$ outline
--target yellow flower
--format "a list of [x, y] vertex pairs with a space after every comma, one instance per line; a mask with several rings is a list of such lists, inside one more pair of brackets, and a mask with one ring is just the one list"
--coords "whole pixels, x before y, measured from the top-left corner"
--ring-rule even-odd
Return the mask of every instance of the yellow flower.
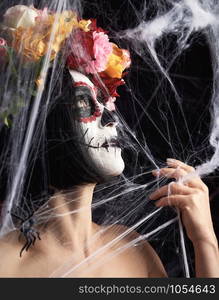
[[90, 31], [89, 26], [91, 24], [91, 20], [85, 20], [81, 19], [83, 20], [79, 21], [78, 26], [79, 28], [86, 32]]
[[20, 53], [20, 51], [27, 61], [36, 61], [40, 59], [46, 52], [46, 45], [44, 41], [43, 37], [40, 36], [33, 32], [33, 28], [23, 29], [25, 28], [20, 27], [15, 31], [13, 33], [13, 41], [12, 45], [15, 50]]
[[121, 78], [122, 76], [123, 71], [130, 65], [130, 58], [129, 53], [127, 50], [121, 49], [115, 44], [113, 43], [112, 42], [113, 50], [108, 59], [108, 61], [106, 69], [104, 71], [109, 77], [114, 78]]
[[54, 59], [61, 48], [65, 40], [70, 34], [74, 28], [79, 27], [76, 15], [74, 12], [69, 11], [65, 11], [59, 14], [49, 15], [45, 18], [41, 19], [37, 19], [35, 25], [28, 28], [18, 27], [13, 33], [13, 40], [12, 47], [28, 61], [37, 61], [48, 52], [49, 49], [51, 49], [51, 55], [50, 60]]

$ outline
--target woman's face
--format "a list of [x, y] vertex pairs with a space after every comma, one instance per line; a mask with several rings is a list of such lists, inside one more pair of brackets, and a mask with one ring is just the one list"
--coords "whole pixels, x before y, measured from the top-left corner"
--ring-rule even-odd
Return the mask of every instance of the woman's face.
[[73, 106], [77, 120], [77, 124], [79, 125], [81, 134], [80, 138], [82, 143], [88, 150], [93, 161], [104, 176], [116, 176], [122, 173], [124, 166], [124, 162], [121, 156], [121, 150], [119, 146], [116, 127], [118, 125], [113, 117], [113, 108], [109, 109], [106, 108], [98, 97], [98, 91], [88, 77], [76, 71], [71, 70], [70, 73], [73, 79], [75, 88], [75, 100]]

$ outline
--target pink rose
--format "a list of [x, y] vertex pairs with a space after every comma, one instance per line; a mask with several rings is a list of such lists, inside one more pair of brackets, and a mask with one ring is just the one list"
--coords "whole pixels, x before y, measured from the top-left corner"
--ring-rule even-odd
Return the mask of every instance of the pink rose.
[[109, 41], [108, 36], [103, 32], [96, 32], [98, 31], [90, 32], [85, 32], [81, 30], [76, 30], [73, 35], [72, 46], [71, 51], [73, 52], [69, 56], [67, 60], [68, 67], [71, 69], [77, 69], [87, 74], [92, 74], [104, 71], [107, 64], [108, 58], [112, 51], [112, 45]]
[[112, 51], [112, 45], [109, 41], [109, 39], [107, 35], [103, 32], [98, 32], [94, 31], [93, 34], [93, 54], [94, 60], [91, 61], [86, 68], [86, 72], [88, 73], [92, 73], [101, 72], [105, 70], [108, 59], [108, 57], [111, 53]]
[[47, 7], [42, 10], [38, 10], [38, 15], [35, 20], [39, 21], [43, 21], [48, 18], [49, 14], [48, 13], [48, 8]]

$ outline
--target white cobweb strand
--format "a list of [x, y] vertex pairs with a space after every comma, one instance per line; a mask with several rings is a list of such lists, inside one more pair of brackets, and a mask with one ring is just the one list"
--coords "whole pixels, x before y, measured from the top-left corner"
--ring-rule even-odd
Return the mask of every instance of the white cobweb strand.
[[[180, 237], [180, 243], [182, 251], [182, 255], [184, 267], [185, 274], [186, 278], [190, 278], [190, 274], [188, 261], [186, 249], [185, 244], [184, 234], [183, 229], [183, 225], [181, 220], [180, 211], [177, 207], [176, 209], [178, 218], [179, 231]], [[168, 186], [168, 197], [171, 193], [171, 182]], [[182, 184], [184, 183], [182, 181], [178, 181]]]
[[[173, 5], [172, 9], [166, 13], [159, 15], [151, 21], [142, 21], [136, 28], [125, 30], [123, 34], [124, 37], [132, 42], [135, 49], [136, 42], [145, 43], [151, 56], [163, 75], [167, 78], [177, 98], [179, 97], [174, 85], [168, 73], [168, 69], [166, 70], [162, 65], [158, 57], [155, 47], [157, 41], [165, 35], [170, 33], [178, 36], [177, 42], [179, 49], [177, 55], [185, 49], [189, 38], [193, 32], [203, 30], [209, 26], [213, 27], [218, 26], [218, 16], [214, 14], [214, 12], [210, 11], [210, 1], [205, 1], [205, 6], [204, 8], [199, 0], [183, 0], [176, 3], [172, 1]], [[173, 62], [175, 58], [174, 56], [172, 62]]]
[[209, 42], [211, 49], [212, 59], [214, 70], [214, 87], [212, 99], [212, 112], [213, 116], [212, 125], [212, 131], [210, 137], [210, 143], [214, 149], [214, 153], [210, 160], [200, 165], [200, 166], [196, 167], [196, 171], [198, 175], [202, 176], [211, 173], [219, 167], [219, 83], [218, 85], [219, 79], [219, 25], [217, 26], [212, 26], [211, 31], [209, 35]]
[[[136, 42], [146, 43], [151, 55], [161, 71], [169, 81], [173, 89], [175, 90], [174, 86], [167, 72], [160, 62], [155, 49], [155, 44], [164, 34], [173, 33], [178, 35], [178, 39], [181, 49], [185, 48], [188, 40], [192, 32], [205, 29], [209, 26], [212, 28], [212, 39], [214, 43], [212, 50], [216, 65], [215, 76], [215, 80], [219, 80], [218, 71], [218, 32], [217, 28], [218, 24], [218, 16], [210, 10], [210, 5], [211, 1], [205, 1], [204, 4], [197, 0], [184, 0], [173, 3], [173, 8], [165, 14], [156, 17], [154, 20], [140, 23], [138, 27], [130, 30], [126, 30], [125, 37]], [[10, 216], [7, 212], [10, 211], [19, 195], [20, 188], [25, 172], [28, 155], [36, 121], [43, 90], [39, 89], [34, 104], [23, 149], [17, 170], [15, 172], [12, 188], [7, 200], [7, 205], [4, 210], [3, 219], [3, 225], [1, 228], [0, 237], [14, 228]], [[219, 165], [219, 147], [218, 143], [219, 137], [219, 110], [218, 112], [219, 103], [218, 90], [216, 89], [212, 99], [214, 111], [213, 130], [210, 139], [210, 143], [215, 149], [215, 153], [209, 161], [196, 168], [196, 172], [200, 175], [207, 174], [215, 170]], [[116, 238], [110, 243], [105, 245], [98, 250], [98, 254], [105, 250], [110, 246], [118, 241], [147, 220], [150, 216], [147, 216], [128, 229], [126, 233]], [[188, 277], [188, 264], [185, 249], [181, 220], [179, 220], [180, 235], [186, 274]], [[91, 256], [73, 268], [69, 266], [62, 266], [59, 271], [65, 269], [65, 272], [61, 272], [63, 278], [95, 256]], [[44, 74], [48, 71], [51, 49], [50, 49], [43, 67], [42, 74]], [[165, 227], [165, 223], [150, 233], [154, 234]], [[59, 1], [59, 7], [59, 12], [65, 1]], [[140, 237], [139, 240], [150, 237], [147, 233], [146, 235]], [[176, 221], [173, 218], [167, 225]], [[159, 211], [159, 210], [151, 214], [150, 217]], [[126, 248], [131, 245], [126, 244]]]
[[204, 8], [201, 4], [199, 0], [183, 0], [173, 4], [173, 8], [168, 12], [162, 15], [158, 16], [154, 19], [152, 21], [142, 22], [135, 28], [126, 30], [125, 34], [127, 38], [138, 40], [142, 42], [146, 42], [152, 45], [165, 34], [170, 33], [176, 33], [184, 37], [185, 42], [189, 36], [184, 35], [183, 29], [189, 28], [189, 32], [196, 31], [203, 29], [210, 25], [212, 26], [218, 24], [217, 15], [210, 11], [207, 11], [207, 5], [210, 1], [206, 1], [206, 7]]
[[115, 244], [141, 225], [151, 218], [161, 210], [163, 208], [159, 208], [155, 210], [155, 211], [143, 218], [132, 226], [133, 227], [128, 228], [126, 231], [119, 235], [114, 239], [96, 251], [85, 259], [83, 261], [72, 268], [69, 269], [69, 263], [67, 263], [67, 271], [63, 271], [66, 266], [62, 266], [59, 270], [54, 271], [54, 273], [49, 277], [56, 277], [58, 276], [65, 277], [67, 276], [74, 271], [93, 259], [97, 256], [105, 251]]
[[[176, 217], [172, 219], [159, 226], [155, 229], [150, 232], [143, 235], [141, 235], [131, 241], [127, 243], [123, 246], [119, 247], [114, 251], [112, 253], [108, 254], [101, 259], [98, 258], [97, 264], [96, 262], [91, 266], [89, 268], [89, 272], [97, 268], [105, 263], [109, 260], [123, 252], [131, 247], [136, 246], [141, 242], [147, 240], [152, 236], [156, 234], [160, 231], [166, 228], [177, 221], [179, 217]], [[94, 255], [87, 258], [88, 260], [82, 262], [82, 264], [79, 264], [74, 267], [70, 269], [65, 273], [59, 276], [63, 278], [67, 277], [74, 272], [86, 262], [87, 262], [91, 259], [92, 259], [100, 253], [95, 251]], [[112, 245], [110, 243], [105, 245], [107, 248]], [[85, 276], [86, 276], [87, 268], [85, 272]], [[124, 237], [123, 233], [122, 237]], [[49, 277], [53, 277], [55, 276], [51, 276]], [[106, 248], [103, 249], [106, 250]], [[122, 239], [121, 237], [119, 238]]]
[[[214, 57], [215, 57], [217, 69], [215, 73], [217, 82], [219, 78], [218, 73], [218, 65], [219, 67], [218, 58], [219, 53], [218, 38], [219, 37], [218, 30], [218, 16], [214, 14], [214, 12], [210, 11], [210, 7], [211, 1], [205, 1], [205, 8], [201, 2], [202, 1], [194, 0], [183, 0], [173, 4], [173, 8], [167, 13], [157, 17], [153, 21], [139, 23], [139, 26], [131, 30], [127, 30], [125, 34], [126, 38], [133, 40], [138, 40], [142, 43], [145, 42], [150, 53], [160, 70], [170, 83], [176, 96], [177, 94], [175, 88], [167, 72], [162, 66], [156, 53], [155, 46], [156, 41], [160, 39], [165, 34], [171, 33], [176, 34], [180, 37], [178, 39], [180, 50], [181, 52], [186, 46], [188, 39], [193, 32], [204, 29], [211, 26], [213, 36], [214, 44], [212, 48]], [[214, 126], [210, 138], [210, 142], [215, 150], [214, 154], [210, 160], [197, 167], [195, 173], [200, 175], [205, 175], [214, 171], [219, 165], [219, 108], [219, 101], [218, 90], [217, 90], [212, 100], [214, 109]], [[179, 219], [179, 223], [180, 239], [186, 276], [189, 277], [189, 270], [182, 225], [179, 211], [177, 211]]]
[[[6, 234], [10, 231], [14, 229], [13, 222], [10, 213], [9, 213], [16, 202], [19, 203], [20, 195], [22, 192], [23, 181], [25, 174], [27, 162], [31, 144], [33, 138], [35, 126], [37, 121], [38, 113], [41, 102], [43, 91], [43, 85], [38, 88], [36, 98], [35, 96], [34, 104], [32, 109], [29, 123], [27, 128], [27, 132], [24, 143], [17, 169], [15, 171], [13, 180], [11, 190], [6, 200], [6, 204], [3, 210], [2, 215], [2, 225], [0, 231], [0, 237]], [[53, 29], [51, 33], [48, 51], [46, 55], [42, 69], [40, 74], [42, 79], [46, 77], [47, 72], [50, 65], [50, 60], [52, 52], [52, 44], [55, 37], [55, 32], [56, 26], [53, 26]], [[59, 12], [63, 10], [63, 6], [64, 2], [59, 1], [58, 4], [57, 11]], [[57, 16], [55, 22], [58, 22]]]
[[[2, 218], [3, 216], [3, 224], [0, 231], [0, 236], [4, 235], [5, 234], [13, 228], [13, 222], [12, 222], [10, 214], [7, 212], [10, 212], [13, 206], [17, 199], [19, 199], [19, 194], [21, 191], [20, 185], [21, 187], [25, 173], [27, 160], [30, 146], [36, 121], [38, 114], [39, 107], [41, 102], [41, 98], [43, 90], [39, 89], [37, 93], [37, 95], [35, 99], [33, 108], [31, 112], [30, 122], [28, 128], [21, 156], [17, 170], [15, 172], [14, 179], [13, 179], [11, 191], [6, 202], [6, 208], [5, 206]], [[49, 61], [48, 59], [43, 68], [47, 68]]]
[[186, 249], [185, 244], [185, 242], [183, 230], [183, 225], [181, 220], [180, 213], [179, 209], [177, 209], [178, 220], [179, 228], [180, 237], [180, 241], [182, 252], [183, 261], [184, 265], [184, 269], [186, 278], [190, 278], [190, 274], [188, 261]]

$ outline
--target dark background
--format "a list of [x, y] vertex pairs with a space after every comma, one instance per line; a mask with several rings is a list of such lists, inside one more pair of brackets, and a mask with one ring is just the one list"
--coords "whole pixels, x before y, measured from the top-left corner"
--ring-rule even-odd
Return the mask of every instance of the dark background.
[[[206, 33], [195, 33], [189, 40], [190, 46], [177, 57], [170, 68], [169, 73], [178, 93], [183, 101], [182, 105], [178, 104], [169, 83], [159, 71], [147, 54], [147, 64], [131, 49], [132, 67], [126, 78], [127, 85], [119, 88], [120, 99], [116, 102], [118, 109], [130, 127], [135, 133], [141, 143], [148, 146], [154, 158], [158, 164], [162, 165], [167, 157], [175, 157], [195, 166], [211, 157], [213, 151], [208, 141], [211, 127], [211, 116], [210, 112], [212, 85], [212, 70], [210, 53]], [[105, 0], [95, 0], [93, 1], [80, 1], [84, 18], [94, 18], [98, 19], [98, 25], [109, 31], [110, 38], [122, 47], [126, 48], [126, 41], [115, 38], [119, 31], [137, 26], [142, 18], [141, 13], [146, 2], [149, 8], [144, 16], [145, 20], [152, 19], [160, 5], [168, 1], [135, 1], [119, 0], [115, 1]], [[161, 237], [150, 242], [156, 248], [171, 276], [182, 276], [182, 270], [176, 267], [177, 254], [173, 243], [164, 231], [163, 235], [166, 243], [161, 246]], [[219, 228], [218, 171], [203, 178], [209, 188], [213, 220], [216, 233], [219, 239]], [[168, 66], [171, 60], [171, 55], [176, 47], [176, 40], [174, 36], [168, 35], [158, 42], [156, 49], [164, 66]], [[194, 274], [193, 253], [192, 248], [188, 240], [188, 246], [190, 253], [192, 274]], [[4, 7], [15, 5], [20, 1], [8, 1], [8, 5], [4, 0], [0, 7], [2, 12]], [[44, 6], [47, 1], [33, 1], [36, 7]], [[141, 105], [147, 108], [148, 116], [142, 113]], [[170, 136], [167, 142], [156, 128], [161, 130], [164, 137]], [[139, 164], [146, 158], [139, 154]], [[133, 94], [140, 102], [133, 102]], [[149, 161], [145, 168], [153, 168]], [[127, 153], [127, 157], [131, 154]]]
[[[214, 151], [208, 142], [211, 128], [211, 101], [213, 82], [212, 62], [208, 42], [208, 32], [192, 34], [188, 42], [190, 46], [179, 55], [170, 68], [169, 73], [179, 95], [183, 101], [183, 105], [178, 105], [169, 83], [160, 73], [148, 55], [147, 65], [135, 52], [131, 51], [132, 59], [132, 67], [127, 80], [128, 88], [120, 87], [120, 98], [117, 102], [117, 106], [129, 125], [134, 131], [142, 143], [146, 143], [158, 164], [162, 164], [167, 157], [174, 157], [194, 166], [198, 165], [210, 158]], [[138, 18], [142, 18], [141, 13], [145, 1], [84, 1], [84, 17], [96, 17], [99, 25], [111, 32], [117, 32], [138, 25]], [[175, 250], [177, 246], [165, 230], [158, 240], [154, 239], [150, 242], [156, 249], [165, 264], [170, 276], [182, 276], [182, 269], [178, 268], [180, 259]], [[219, 205], [218, 170], [202, 179], [209, 186], [213, 221], [217, 237], [219, 238]], [[167, 66], [176, 47], [176, 40], [174, 36], [168, 35], [158, 43], [156, 48], [162, 63]], [[156, 13], [156, 3], [163, 3], [168, 1], [147, 1], [149, 7], [145, 20], [151, 19]], [[191, 273], [194, 277], [194, 255], [191, 243], [187, 240]], [[170, 146], [163, 138], [150, 119], [154, 121], [165, 137], [170, 136]], [[142, 111], [141, 105], [147, 108], [148, 117]], [[133, 92], [140, 103], [133, 103]], [[123, 41], [118, 41], [123, 47]], [[146, 101], [152, 98], [150, 104]], [[144, 160], [139, 154], [139, 160]], [[162, 236], [166, 241], [161, 242]]]

